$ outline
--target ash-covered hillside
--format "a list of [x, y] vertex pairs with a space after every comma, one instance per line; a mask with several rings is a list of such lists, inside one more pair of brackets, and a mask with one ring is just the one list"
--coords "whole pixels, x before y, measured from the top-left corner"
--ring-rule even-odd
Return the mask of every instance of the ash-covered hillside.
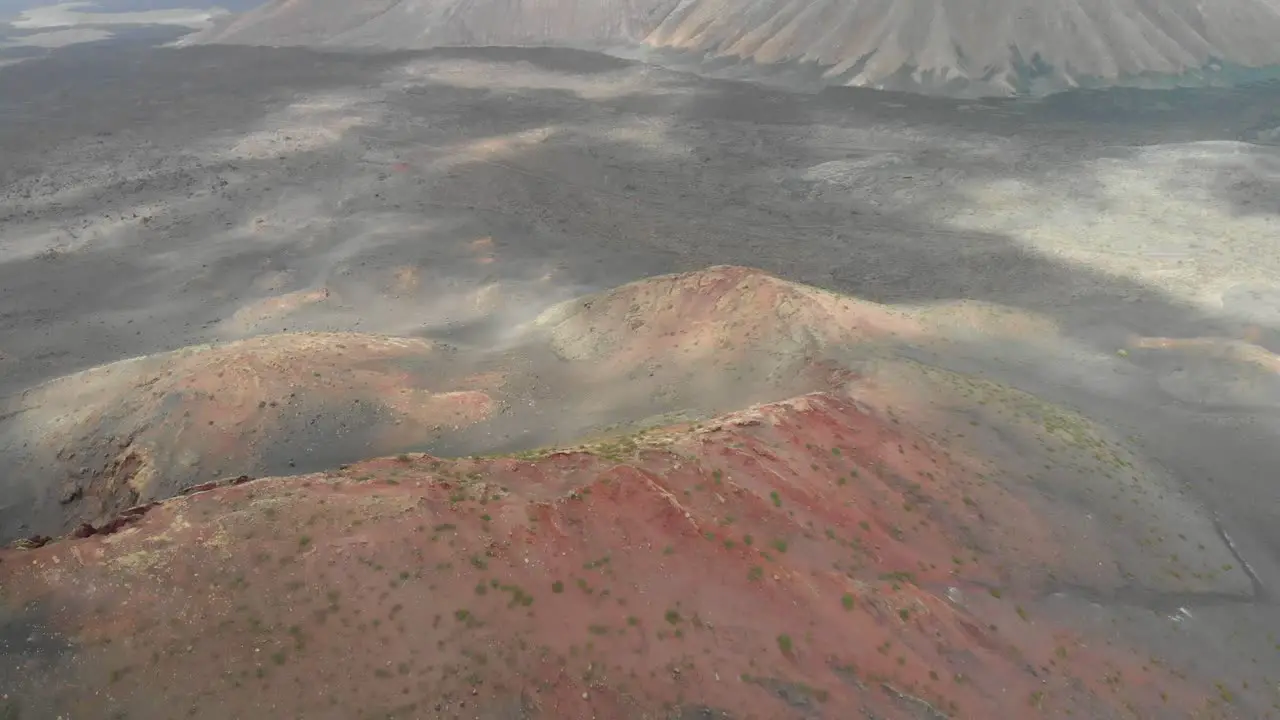
[[546, 45], [650, 51], [649, 59], [740, 76], [767, 76], [779, 73], [832, 85], [849, 85], [956, 95], [1038, 94], [1074, 87], [1116, 85], [1234, 84], [1268, 76], [1280, 60], [1280, 7], [1268, 0], [1220, 0], [1211, 4], [1187, 0], [974, 0], [940, 3], [929, 0], [762, 0], [746, 3], [717, 0], [481, 0], [381, 0], [356, 4], [331, 0], [278, 0], [191, 36], [186, 42], [325, 46], [394, 49], [457, 45]]

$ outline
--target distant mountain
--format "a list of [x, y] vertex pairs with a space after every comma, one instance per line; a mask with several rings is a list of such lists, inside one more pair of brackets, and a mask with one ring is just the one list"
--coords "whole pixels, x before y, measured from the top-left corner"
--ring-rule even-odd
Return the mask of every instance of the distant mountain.
[[641, 43], [680, 3], [676, 0], [361, 0], [276, 0], [190, 39], [194, 42], [253, 44], [381, 47], [386, 49], [428, 47], [446, 45], [560, 45], [597, 48], [615, 43]]
[[830, 83], [849, 85], [962, 91], [975, 84], [998, 94], [1112, 83], [1145, 76], [1174, 76], [1213, 70], [1216, 64], [1258, 67], [1280, 63], [1280, 4], [1274, 0], [982, 0], [770, 0], [742, 3], [723, 0], [697, 0], [680, 4], [646, 39], [648, 45], [689, 49], [766, 64], [797, 61], [816, 65]]
[[90, 2], [79, 0], [0, 0], [0, 18], [7, 19], [29, 10], [60, 5], [75, 4], [78, 10], [94, 13], [105, 13], [146, 12], [159, 10], [190, 9], [211, 10], [215, 9], [237, 12], [250, 10], [263, 4], [262, 0], [94, 0]]
[[1257, 77], [1256, 70], [1280, 64], [1280, 0], [959, 0], [502, 0], [278, 0], [190, 37], [189, 42], [415, 48], [448, 45], [559, 45], [596, 48], [627, 46], [666, 51], [667, 59], [773, 71], [783, 68], [802, 70], [827, 84], [865, 86], [963, 95], [1037, 93], [1079, 86], [1231, 82]]

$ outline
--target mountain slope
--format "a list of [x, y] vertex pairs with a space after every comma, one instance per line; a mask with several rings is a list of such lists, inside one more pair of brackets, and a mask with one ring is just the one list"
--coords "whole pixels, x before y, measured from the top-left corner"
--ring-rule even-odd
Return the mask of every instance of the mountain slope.
[[[373, 456], [446, 447], [457, 453], [565, 442], [669, 416], [702, 417], [837, 386], [861, 363], [890, 354], [896, 342], [927, 343], [946, 334], [930, 321], [939, 311], [922, 316], [792, 283], [746, 267], [718, 266], [696, 272], [655, 277], [552, 306], [535, 319], [513, 357], [463, 351], [421, 339], [344, 333], [277, 333], [129, 359], [50, 380], [0, 405], [0, 543], [29, 534], [60, 535], [85, 522], [100, 524], [127, 507], [173, 496], [182, 489], [235, 475], [271, 475], [316, 470]], [[309, 310], [301, 301], [326, 295], [294, 293], [251, 304], [234, 316], [247, 324], [264, 313], [287, 320]], [[1015, 326], [1007, 317], [980, 322], [977, 330], [992, 338]]]
[[[643, 718], [1023, 717], [1029, 707], [1051, 717], [1261, 717], [1270, 684], [1238, 651], [1206, 672], [1187, 659], [1213, 625], [1177, 625], [1221, 607], [1251, 611], [1266, 599], [1215, 518], [1135, 442], [1073, 411], [1012, 388], [904, 359], [895, 348], [949, 344], [937, 312], [900, 310], [792, 283], [746, 268], [721, 266], [656, 277], [553, 306], [527, 328], [531, 343], [489, 365], [425, 341], [346, 334], [279, 334], [120, 362], [53, 381], [26, 393], [27, 406], [5, 429], [12, 444], [61, 463], [93, 463], [54, 540], [28, 536], [0, 554], [0, 717]], [[292, 477], [214, 479], [183, 489], [174, 479], [201, 480], [203, 468], [251, 468], [299, 432], [318, 444], [352, 444], [346, 427], [367, 427], [351, 451], [392, 451], [440, 432], [486, 437], [563, 422], [579, 439], [525, 452], [447, 459], [412, 451]], [[940, 315], [990, 339], [1028, 335], [1030, 325], [952, 305]], [[157, 481], [142, 484], [111, 461], [97, 473], [103, 452], [132, 460]], [[1161, 623], [1152, 635], [1120, 632], [1131, 611]], [[29, 481], [59, 482], [58, 472], [40, 472]], [[1225, 694], [1218, 673], [1243, 686]], [[578, 416], [611, 420], [612, 432]]]
[[334, 472], [230, 484], [134, 511], [103, 532], [27, 550], [0, 551], [0, 623], [17, 642], [0, 645], [1, 710], [12, 716], [218, 717], [685, 718], [1020, 717], [1030, 706], [1047, 715], [1170, 717], [1170, 708], [1214, 709], [1213, 689], [1124, 643], [1063, 625], [1041, 601], [1054, 581], [1088, 582], [1095, 565], [1138, 570], [1096, 543], [1078, 516], [1068, 537], [1056, 537], [1032, 503], [1002, 482], [988, 482], [954, 442], [932, 439], [898, 418], [841, 393], [817, 393], [728, 415], [704, 427], [678, 426], [579, 448], [507, 458], [448, 461], [418, 455], [367, 461]]
[[712, 0], [557, 0], [553, 2], [526, 0], [387, 0], [356, 4], [324, 0], [277, 0], [226, 25], [194, 35], [189, 42], [217, 42], [413, 48], [446, 45], [547, 44], [597, 48], [636, 43], [655, 49], [689, 52], [689, 59], [727, 59], [760, 66], [800, 64], [819, 74], [825, 83], [966, 94], [1029, 92], [1206, 74], [1230, 79], [1239, 68], [1260, 68], [1280, 63], [1280, 7], [1270, 0], [1221, 0], [1212, 4], [1186, 0], [1012, 0], [939, 3], [929, 0], [757, 0], [747, 3]]
[[930, 0], [821, 0], [817, 1], [777, 0], [750, 3], [744, 12], [723, 0], [705, 0], [682, 4], [646, 40], [652, 46], [684, 48], [766, 64], [795, 60], [820, 66], [829, 82], [865, 86], [944, 88], [975, 82], [1005, 92], [1028, 90], [1034, 82], [1051, 88], [1087, 83], [1108, 83], [1144, 74], [1175, 75], [1198, 69], [1217, 59], [1248, 66], [1262, 66], [1280, 62], [1280, 47], [1273, 40], [1280, 27], [1280, 6], [1266, 0], [1228, 0], [1208, 4], [1186, 0], [1005, 0], [1001, 2], [934, 2]]
[[227, 42], [247, 44], [362, 46], [387, 49], [428, 47], [442, 45], [548, 45], [595, 46], [641, 41], [677, 4], [676, 0], [420, 0], [373, 0], [356, 4], [339, 0], [277, 0], [190, 38], [190, 42]]

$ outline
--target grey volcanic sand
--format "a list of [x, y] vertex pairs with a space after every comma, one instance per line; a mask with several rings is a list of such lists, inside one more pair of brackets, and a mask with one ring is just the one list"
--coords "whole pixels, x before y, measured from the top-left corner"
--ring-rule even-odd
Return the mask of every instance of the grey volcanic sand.
[[[345, 55], [294, 49], [197, 47], [174, 50], [72, 47], [0, 70], [0, 388], [7, 398], [6, 443], [40, 429], [23, 425], [22, 391], [41, 382], [124, 358], [275, 331], [334, 330], [418, 336], [450, 342], [462, 360], [518, 352], [525, 329], [540, 310], [565, 299], [658, 273], [736, 263], [878, 302], [916, 306], [967, 300], [981, 313], [1001, 306], [1052, 331], [997, 343], [978, 333], [958, 336], [947, 353], [919, 350], [918, 359], [1007, 382], [1111, 425], [1183, 485], [1176, 490], [1211, 515], [1254, 588], [1245, 594], [1087, 593], [1065, 587], [1042, 602], [1234, 683], [1248, 677], [1261, 698], [1280, 676], [1272, 629], [1280, 626], [1271, 591], [1280, 580], [1280, 498], [1272, 478], [1280, 463], [1274, 370], [1182, 349], [1137, 349], [1134, 337], [1249, 339], [1260, 353], [1280, 350], [1277, 310], [1280, 152], [1259, 142], [1275, 135], [1280, 86], [1204, 91], [1109, 91], [1058, 96], [1038, 102], [964, 102], [851, 90], [802, 95], [686, 75], [577, 51], [492, 49]], [[251, 311], [281, 294], [322, 292], [330, 297], [284, 314]], [[532, 385], [520, 390], [533, 402], [565, 390]], [[540, 439], [559, 440], [554, 413]], [[254, 470], [287, 472], [280, 458]]]

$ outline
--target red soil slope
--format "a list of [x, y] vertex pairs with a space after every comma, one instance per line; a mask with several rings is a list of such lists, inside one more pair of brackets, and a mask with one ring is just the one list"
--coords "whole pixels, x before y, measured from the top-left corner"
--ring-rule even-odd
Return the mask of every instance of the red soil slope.
[[0, 553], [5, 636], [30, 639], [7, 643], [1, 678], [12, 715], [77, 717], [728, 718], [1158, 717], [1227, 716], [1217, 694], [1140, 653], [1060, 626], [1033, 604], [1045, 580], [1075, 548], [1062, 546], [1034, 505], [1002, 484], [986, 481], [958, 444], [933, 438], [845, 394], [832, 391], [742, 411], [704, 427], [676, 427], [571, 451], [507, 458], [446, 461], [420, 455], [374, 460], [327, 473], [241, 483], [182, 497], [136, 513], [116, 532]]
[[221, 345], [202, 346], [118, 362], [55, 380], [25, 392], [4, 429], [5, 451], [26, 458], [7, 489], [14, 495], [31, 492], [34, 518], [61, 516], [53, 525], [68, 529], [81, 521], [99, 522], [133, 504], [169, 497], [185, 486], [247, 471], [269, 454], [294, 453], [305, 463], [304, 450], [345, 441], [363, 443], [369, 455], [385, 454], [487, 418], [494, 404], [489, 392], [501, 383], [500, 377], [449, 377], [442, 354], [430, 341], [346, 333], [295, 333], [262, 336]]
[[758, 270], [735, 266], [714, 266], [702, 271], [660, 276], [622, 286], [611, 291], [566, 303], [545, 313], [538, 322], [551, 330], [552, 341], [557, 350], [572, 360], [604, 360], [630, 368], [664, 360], [686, 365], [722, 366], [749, 353], [772, 356], [786, 362], [812, 360], [817, 352], [835, 346], [848, 346], [923, 336], [924, 325], [904, 311], [776, 278]]
[[[0, 717], [40, 717], [754, 718], [1257, 717], [1244, 691], [1204, 681], [1110, 634], [1090, 635], [1064, 615], [1059, 600], [1176, 608], [1182, 602], [1249, 600], [1252, 583], [1206, 513], [1126, 442], [1077, 414], [1001, 385], [902, 360], [900, 346], [944, 348], [950, 336], [1026, 335], [1028, 325], [972, 307], [902, 311], [789, 283], [746, 268], [716, 267], [700, 272], [658, 277], [564, 304], [544, 314], [528, 337], [530, 368], [503, 357], [484, 365], [444, 357], [425, 341], [350, 335], [277, 335], [120, 363], [33, 389], [20, 428], [77, 464], [85, 447], [134, 457], [148, 495], [92, 483], [74, 502], [99, 502], [70, 537], [0, 552]], [[343, 440], [280, 399], [292, 394], [393, 452], [444, 426], [478, 436], [554, 423], [597, 431], [596, 421], [630, 427], [655, 414], [718, 418], [562, 450], [453, 461], [410, 453], [296, 477], [219, 483], [181, 470], [275, 451], [283, 434], [300, 431], [328, 444]], [[125, 505], [166, 496], [195, 482], [195, 492], [157, 504]]]

